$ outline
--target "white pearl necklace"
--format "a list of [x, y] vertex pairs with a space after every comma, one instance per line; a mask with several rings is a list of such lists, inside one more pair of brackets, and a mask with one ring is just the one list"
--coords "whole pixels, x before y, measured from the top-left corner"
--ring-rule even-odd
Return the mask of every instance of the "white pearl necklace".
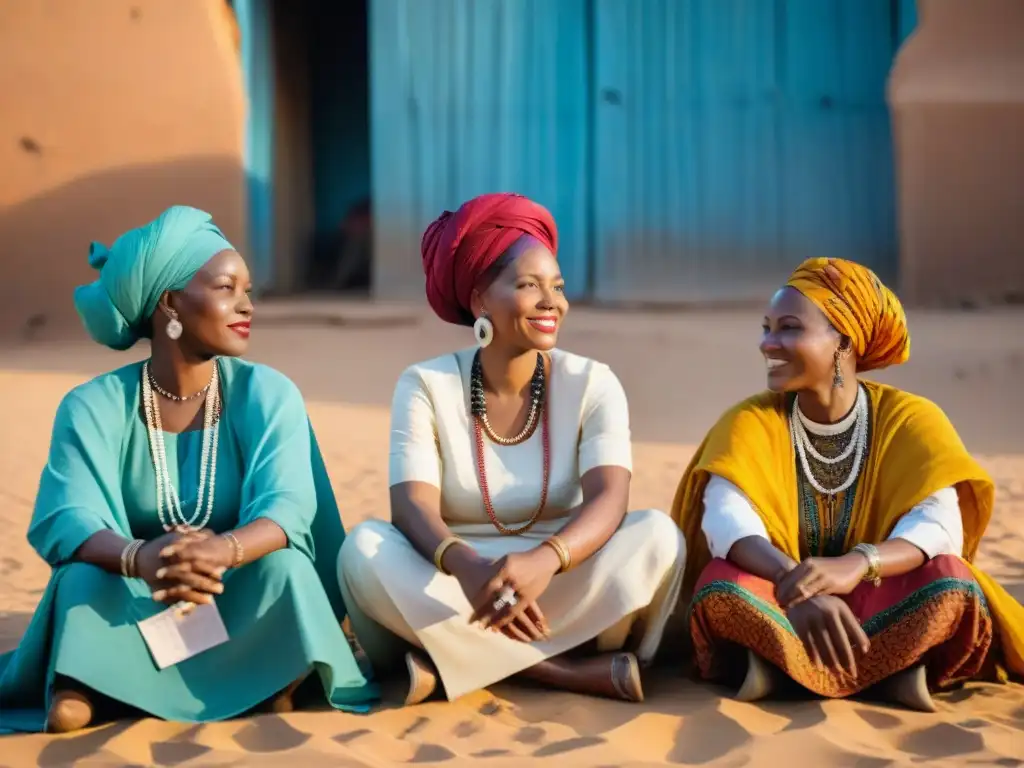
[[[858, 478], [866, 451], [869, 415], [867, 398], [863, 388], [859, 387], [855, 406], [851, 413], [836, 425], [820, 425], [808, 419], [802, 412], [795, 398], [790, 423], [792, 441], [808, 483], [821, 495], [831, 497], [849, 489]], [[808, 458], [808, 452], [817, 461], [826, 464], [834, 464], [847, 458], [853, 453], [854, 459], [849, 475], [839, 486], [830, 489], [823, 486], [813, 474]], [[834, 458], [821, 455], [814, 447], [807, 432], [810, 431], [820, 435], [827, 434], [840, 434], [850, 428], [853, 424], [853, 432], [850, 443], [840, 455]]]
[[215, 362], [205, 402], [199, 485], [195, 510], [189, 519], [184, 516], [178, 494], [172, 483], [168, 467], [160, 410], [156, 401], [150, 377], [149, 361], [143, 365], [142, 386], [142, 395], [152, 458], [156, 480], [157, 514], [162, 526], [168, 531], [178, 528], [189, 530], [200, 530], [208, 524], [213, 512], [219, 432], [220, 394], [217, 366]]

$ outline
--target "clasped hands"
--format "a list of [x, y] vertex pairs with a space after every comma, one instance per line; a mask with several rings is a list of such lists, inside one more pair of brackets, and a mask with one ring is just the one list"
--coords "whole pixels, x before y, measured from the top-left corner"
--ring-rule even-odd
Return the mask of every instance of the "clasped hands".
[[527, 643], [550, 638], [549, 626], [537, 602], [561, 566], [557, 553], [549, 546], [542, 545], [526, 552], [509, 554], [495, 561], [484, 560], [466, 547], [455, 547], [446, 559], [449, 571], [459, 582], [473, 609], [470, 622], [503, 634], [512, 639]]
[[847, 604], [836, 596], [849, 594], [863, 579], [869, 568], [868, 559], [856, 552], [837, 557], [814, 557], [806, 559], [775, 580], [775, 594], [779, 605], [785, 610], [794, 629], [803, 642], [812, 663], [820, 666], [824, 663], [836, 670], [855, 678], [857, 674], [856, 649], [863, 655], [869, 651], [870, 642], [859, 622]]
[[213, 602], [213, 596], [224, 593], [222, 578], [233, 560], [233, 550], [229, 542], [207, 530], [196, 531], [178, 528], [142, 546], [138, 556], [138, 575], [151, 587], [153, 600], [170, 605], [182, 602], [190, 604], [185, 610]]

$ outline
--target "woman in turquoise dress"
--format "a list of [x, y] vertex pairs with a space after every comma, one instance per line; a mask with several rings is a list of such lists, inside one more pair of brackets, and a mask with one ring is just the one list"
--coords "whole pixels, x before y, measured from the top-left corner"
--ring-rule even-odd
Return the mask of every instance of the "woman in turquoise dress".
[[[288, 712], [296, 686], [315, 672], [332, 707], [363, 712], [377, 699], [376, 686], [361, 673], [340, 625], [346, 611], [335, 578], [336, 560], [344, 534], [331, 486], [298, 389], [281, 372], [237, 359], [247, 350], [252, 310], [247, 265], [203, 211], [177, 205], [147, 225], [122, 235], [110, 249], [94, 243], [89, 258], [100, 279], [75, 291], [75, 303], [86, 329], [96, 341], [123, 351], [143, 337], [151, 338], [151, 358], [99, 376], [71, 391], [60, 404], [28, 534], [29, 543], [53, 568], [49, 584], [18, 649], [0, 657], [0, 732], [77, 730], [99, 720], [106, 706], [179, 721], [202, 722], [228, 718], [259, 708]], [[173, 617], [213, 604], [223, 621], [228, 640], [160, 670], [137, 624], [171, 607]]]

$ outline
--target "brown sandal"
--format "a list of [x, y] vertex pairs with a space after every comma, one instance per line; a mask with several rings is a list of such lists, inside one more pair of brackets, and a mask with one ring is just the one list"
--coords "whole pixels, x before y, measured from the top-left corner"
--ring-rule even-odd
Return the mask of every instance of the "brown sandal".
[[629, 702], [640, 703], [644, 701], [644, 697], [638, 660], [633, 653], [620, 653], [612, 656], [611, 663], [611, 679], [614, 690], [620, 699]]
[[46, 732], [56, 734], [67, 733], [83, 729], [91, 724], [94, 714], [93, 703], [82, 693], [76, 690], [67, 689], [55, 691], [48, 712], [46, 727]]
[[404, 706], [413, 706], [421, 703], [430, 697], [435, 691], [437, 687], [438, 675], [432, 664], [418, 653], [410, 651], [405, 654], [405, 660], [409, 678], [409, 686], [407, 695], [404, 702]]

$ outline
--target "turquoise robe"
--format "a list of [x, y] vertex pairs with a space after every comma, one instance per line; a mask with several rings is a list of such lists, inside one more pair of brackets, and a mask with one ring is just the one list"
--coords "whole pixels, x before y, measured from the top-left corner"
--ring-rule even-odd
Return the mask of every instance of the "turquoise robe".
[[[268, 367], [226, 357], [218, 360], [223, 398], [214, 513], [207, 528], [219, 533], [265, 517], [276, 522], [287, 535], [289, 546], [224, 575], [225, 592], [215, 598], [230, 641], [161, 671], [155, 666], [136, 624], [166, 608], [152, 600], [148, 586], [140, 579], [127, 579], [73, 559], [76, 551], [92, 534], [109, 529], [127, 538], [152, 539], [164, 534], [156, 513], [155, 477], [140, 399], [141, 362], [99, 376], [71, 391], [60, 404], [28, 535], [29, 543], [53, 568], [47, 588], [18, 648], [0, 657], [0, 733], [43, 731], [55, 674], [67, 676], [107, 696], [160, 718], [190, 722], [216, 721], [244, 713], [290, 684], [312, 667], [318, 674], [328, 702], [337, 709], [363, 712], [378, 699], [377, 687], [360, 671], [340, 626], [346, 611], [336, 579], [336, 561], [344, 536], [337, 503], [299, 391], [287, 377]], [[202, 431], [164, 435], [169, 471], [187, 517], [196, 508]]]

